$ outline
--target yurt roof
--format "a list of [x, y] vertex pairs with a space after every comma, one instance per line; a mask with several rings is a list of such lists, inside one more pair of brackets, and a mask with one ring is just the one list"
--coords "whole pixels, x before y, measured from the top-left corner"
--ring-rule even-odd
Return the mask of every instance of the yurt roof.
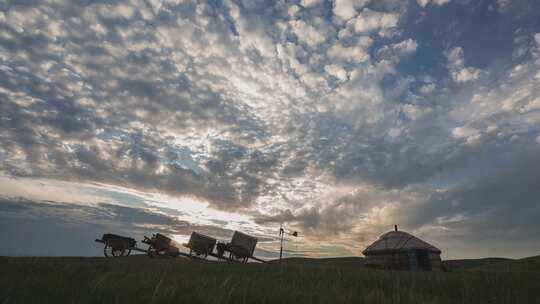
[[404, 251], [412, 250], [417, 249], [421, 249], [440, 254], [441, 250], [430, 244], [406, 232], [402, 231], [391, 231], [380, 236], [379, 239], [365, 249], [363, 252], [364, 255], [369, 254], [383, 253], [387, 252]]

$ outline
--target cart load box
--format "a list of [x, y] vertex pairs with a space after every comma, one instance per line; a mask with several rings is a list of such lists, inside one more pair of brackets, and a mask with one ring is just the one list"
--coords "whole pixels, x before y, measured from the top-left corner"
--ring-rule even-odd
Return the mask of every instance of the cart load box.
[[145, 236], [142, 242], [149, 245], [148, 251], [148, 255], [152, 257], [155, 256], [171, 256], [176, 257], [180, 254], [179, 245], [170, 238], [159, 233], [157, 233], [150, 238]]
[[173, 245], [170, 245], [166, 254], [169, 256], [174, 257], [178, 257], [180, 255], [180, 251], [179, 248]]
[[107, 244], [121, 244], [125, 245], [126, 248], [134, 247], [136, 244], [136, 240], [132, 238], [121, 236], [114, 234], [104, 234], [101, 240]]
[[172, 239], [166, 236], [159, 233], [158, 233], [154, 235], [155, 241], [158, 244], [163, 247], [167, 247], [168, 246], [172, 243]]
[[104, 253], [105, 257], [114, 257], [129, 256], [132, 250], [139, 250], [135, 247], [136, 245], [136, 240], [132, 238], [121, 236], [114, 234], [103, 234], [102, 239], [97, 239], [94, 241], [104, 244]]
[[258, 239], [256, 238], [240, 232], [236, 230], [233, 235], [232, 239], [228, 246], [235, 254], [238, 257], [242, 256], [243, 257], [249, 257], [253, 256], [253, 255]]
[[202, 255], [206, 256], [213, 252], [216, 243], [216, 239], [196, 232], [192, 232], [188, 243], [186, 247], [190, 248], [190, 253], [193, 252], [198, 255]]

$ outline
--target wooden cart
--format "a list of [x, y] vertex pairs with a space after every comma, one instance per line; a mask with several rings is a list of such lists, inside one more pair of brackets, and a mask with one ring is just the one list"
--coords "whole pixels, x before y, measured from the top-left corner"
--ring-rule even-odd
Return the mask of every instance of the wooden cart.
[[192, 232], [188, 243], [183, 246], [188, 247], [190, 251], [189, 256], [195, 256], [201, 258], [206, 259], [208, 255], [213, 255], [214, 248], [216, 244], [216, 239], [196, 232]]
[[179, 249], [175, 242], [170, 238], [159, 233], [155, 233], [150, 237], [144, 236], [142, 243], [149, 245], [147, 252], [148, 256], [153, 257], [162, 256], [175, 257], [179, 257], [180, 253]]
[[248, 235], [235, 230], [231, 242], [225, 245], [225, 251], [229, 253], [229, 260], [233, 261], [237, 261], [243, 263], [247, 263], [250, 258], [261, 261], [253, 257], [254, 250], [258, 241], [257, 238]]
[[146, 252], [147, 251], [136, 247], [136, 240], [132, 238], [117, 235], [113, 234], [104, 234], [101, 239], [97, 239], [94, 241], [104, 244], [104, 248], [103, 250], [105, 257], [116, 257], [129, 256], [132, 251]]
[[170, 238], [159, 233], [154, 234], [150, 237], [145, 236], [141, 242], [148, 245], [148, 249], [144, 250], [136, 247], [136, 243], [135, 239], [112, 234], [104, 234], [102, 238], [95, 241], [105, 244], [104, 253], [105, 257], [112, 257], [129, 256], [132, 251], [137, 251], [146, 253], [151, 257], [177, 257], [182, 256], [194, 259], [206, 259], [209, 255], [219, 260], [224, 260], [230, 262], [234, 262], [247, 263], [249, 259], [265, 263], [267, 262], [253, 256], [258, 239], [235, 230], [231, 242], [227, 243], [219, 242], [214, 238], [196, 232], [192, 232], [189, 242], [183, 245], [190, 250], [189, 254], [180, 251], [177, 243]]
[[214, 238], [196, 232], [192, 232], [189, 242], [183, 245], [191, 250], [189, 256], [191, 258], [205, 259], [209, 256], [213, 257], [219, 260], [224, 260], [230, 262], [248, 263], [249, 258], [263, 263], [267, 262], [253, 256], [254, 251], [258, 240], [256, 238], [240, 232], [235, 231], [230, 243], [219, 242]]

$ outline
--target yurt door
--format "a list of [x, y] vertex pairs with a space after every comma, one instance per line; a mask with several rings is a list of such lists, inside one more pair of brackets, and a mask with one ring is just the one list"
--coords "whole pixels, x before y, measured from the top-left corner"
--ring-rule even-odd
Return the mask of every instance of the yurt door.
[[409, 270], [412, 271], [431, 271], [431, 265], [429, 257], [429, 253], [427, 250], [415, 249], [416, 250], [411, 250], [408, 252], [409, 262]]
[[429, 252], [426, 250], [416, 250], [416, 254], [418, 267], [420, 270], [429, 271], [431, 271], [431, 264], [429, 256]]
[[418, 271], [418, 259], [416, 254], [416, 250], [410, 250], [408, 251], [409, 267], [409, 271]]

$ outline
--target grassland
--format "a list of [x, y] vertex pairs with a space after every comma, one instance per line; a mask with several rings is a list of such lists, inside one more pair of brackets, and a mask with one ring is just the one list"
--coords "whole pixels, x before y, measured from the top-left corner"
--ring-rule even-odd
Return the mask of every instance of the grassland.
[[360, 266], [353, 266], [354, 259], [345, 260], [342, 265], [338, 260], [309, 263], [305, 260], [298, 263], [292, 261], [282, 264], [233, 264], [193, 261], [182, 259], [150, 259], [145, 257], [113, 258], [0, 258], [0, 303], [249, 303], [460, 303], [540, 303], [540, 270], [537, 266], [540, 259], [534, 258], [525, 262], [536, 266], [523, 271], [519, 260], [515, 270], [510, 264], [500, 268], [483, 270], [440, 273], [416, 273], [368, 270]]
[[[498, 263], [492, 263], [480, 266], [475, 269], [479, 270], [487, 271], [508, 272], [536, 272], [536, 273], [540, 272], [540, 255], [535, 257], [531, 257], [517, 260], [505, 261]], [[540, 299], [539, 297], [538, 303], [540, 303]]]
[[479, 259], [469, 259], [451, 260], [447, 260], [443, 262], [446, 269], [454, 271], [466, 270], [475, 269], [481, 269], [484, 267], [488, 267], [488, 265], [497, 264], [497, 263], [514, 261], [515, 260], [504, 258], [483, 258]]

